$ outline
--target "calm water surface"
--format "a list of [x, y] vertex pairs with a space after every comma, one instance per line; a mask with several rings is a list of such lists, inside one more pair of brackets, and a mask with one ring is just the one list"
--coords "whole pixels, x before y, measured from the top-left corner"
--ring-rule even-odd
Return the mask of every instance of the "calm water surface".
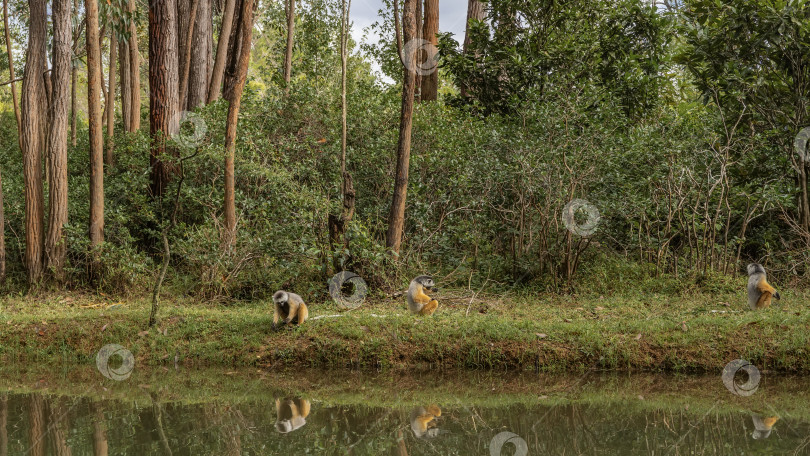
[[656, 455], [733, 454], [810, 454], [810, 382], [803, 378], [762, 375], [756, 387], [741, 391], [729, 390], [717, 376], [679, 377], [599, 373], [572, 375], [469, 373], [395, 372], [365, 374], [346, 371], [275, 372], [211, 370], [185, 368], [136, 371], [124, 381], [108, 380], [90, 368], [30, 371], [6, 366], [0, 372], [0, 455], [297, 455], [301, 454], [406, 455], [505, 455], [652, 454]]

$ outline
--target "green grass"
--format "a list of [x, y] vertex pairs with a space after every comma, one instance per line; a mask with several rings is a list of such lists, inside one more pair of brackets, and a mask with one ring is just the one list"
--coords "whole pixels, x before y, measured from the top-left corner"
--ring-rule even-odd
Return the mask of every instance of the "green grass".
[[[67, 363], [93, 363], [96, 352], [105, 344], [117, 343], [131, 350], [140, 364], [159, 365], [173, 363], [176, 354], [184, 364], [231, 366], [294, 367], [432, 367], [558, 371], [601, 369], [658, 371], [718, 371], [734, 359], [745, 358], [764, 370], [810, 372], [810, 313], [807, 292], [785, 290], [783, 299], [770, 309], [754, 312], [747, 309], [743, 294], [714, 295], [696, 293], [681, 297], [650, 294], [619, 296], [565, 296], [545, 294], [515, 294], [499, 297], [478, 297], [471, 302], [469, 292], [452, 290], [439, 293], [440, 309], [431, 317], [416, 317], [406, 312], [403, 299], [368, 302], [358, 309], [341, 313], [342, 317], [310, 320], [301, 327], [272, 333], [270, 305], [265, 302], [228, 305], [209, 304], [186, 300], [164, 301], [157, 327], [144, 333], [150, 303], [139, 299], [119, 303], [103, 298], [82, 296], [0, 299], [0, 358], [6, 362]], [[310, 303], [310, 317], [339, 314], [339, 309], [332, 303]]]

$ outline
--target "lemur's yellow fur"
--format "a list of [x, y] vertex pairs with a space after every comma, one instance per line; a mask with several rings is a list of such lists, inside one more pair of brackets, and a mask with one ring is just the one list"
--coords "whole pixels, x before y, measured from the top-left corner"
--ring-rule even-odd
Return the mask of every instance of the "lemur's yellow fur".
[[[273, 297], [274, 305], [273, 330], [276, 330], [283, 326], [291, 324], [301, 325], [308, 317], [308, 309], [301, 296], [290, 292], [286, 292], [282, 290], [275, 293]], [[280, 327], [279, 323], [280, 319], [282, 323]]]
[[425, 315], [430, 315], [435, 312], [438, 306], [438, 301], [432, 298], [425, 293], [425, 288], [419, 285], [417, 292], [414, 297], [415, 302], [422, 305], [422, 307], [418, 314]]
[[437, 291], [432, 278], [428, 276], [419, 276], [411, 281], [407, 295], [407, 300], [409, 308], [413, 313], [421, 315], [432, 315], [438, 307], [438, 301], [430, 297], [427, 293], [429, 291]]
[[773, 298], [780, 299], [780, 296], [777, 290], [767, 282], [767, 276], [765, 270], [760, 264], [752, 263], [747, 266], [747, 270], [749, 277], [747, 288], [748, 294], [748, 301], [749, 307], [753, 310], [761, 309], [769, 307]]
[[426, 407], [418, 407], [411, 412], [411, 428], [417, 438], [431, 438], [437, 436], [439, 432], [438, 433], [436, 418], [441, 416], [441, 409], [436, 405], [430, 405]]
[[310, 412], [310, 401], [303, 399], [286, 399], [282, 400], [277, 398], [275, 402], [277, 415], [276, 428], [279, 433], [287, 433], [298, 429], [306, 424], [306, 419]]

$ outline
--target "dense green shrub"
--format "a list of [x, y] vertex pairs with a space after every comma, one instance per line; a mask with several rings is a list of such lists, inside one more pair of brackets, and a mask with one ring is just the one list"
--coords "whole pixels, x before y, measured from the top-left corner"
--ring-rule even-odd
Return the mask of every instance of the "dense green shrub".
[[[512, 80], [517, 97], [499, 91], [499, 78], [484, 73], [489, 95], [478, 100], [463, 99], [447, 84], [443, 101], [416, 105], [404, 243], [400, 258], [392, 259], [383, 246], [392, 191], [400, 110], [400, 87], [383, 85], [374, 78], [369, 57], [355, 53], [350, 60], [348, 165], [357, 193], [356, 216], [348, 228], [348, 249], [336, 248], [328, 241], [328, 216], [340, 211], [340, 124], [339, 79], [335, 8], [330, 2], [310, 3], [300, 13], [302, 37], [296, 51], [295, 74], [289, 96], [285, 98], [277, 72], [283, 43], [283, 12], [277, 4], [263, 15], [238, 128], [236, 163], [237, 239], [231, 250], [221, 251], [225, 101], [216, 102], [197, 112], [207, 128], [204, 138], [190, 148], [175, 144], [184, 165], [162, 201], [148, 198], [149, 150], [148, 125], [138, 134], [116, 133], [116, 161], [105, 174], [106, 224], [102, 275], [92, 284], [86, 280], [89, 260], [86, 224], [88, 209], [87, 130], [80, 122], [79, 143], [69, 151], [68, 286], [114, 293], [143, 292], [152, 286], [162, 260], [161, 231], [168, 228], [178, 194], [177, 225], [168, 230], [172, 248], [168, 291], [210, 299], [263, 299], [278, 288], [289, 287], [307, 295], [323, 297], [336, 263], [363, 276], [378, 293], [402, 288], [414, 274], [431, 273], [448, 285], [616, 293], [615, 277], [637, 283], [644, 292], [677, 292], [728, 286], [728, 274], [739, 273], [745, 261], [772, 258], [768, 267], [798, 283], [807, 278], [807, 243], [788, 231], [788, 222], [779, 216], [795, 209], [796, 185], [784, 154], [774, 146], [773, 131], [744, 130], [729, 133], [728, 122], [716, 105], [696, 102], [698, 94], [685, 74], [674, 66], [667, 84], [656, 79], [667, 62], [667, 32], [673, 21], [628, 0], [629, 7], [604, 14], [599, 30], [612, 30], [611, 38], [592, 48], [593, 29], [554, 48], [555, 54], [528, 63], [518, 56], [538, 53], [527, 44], [537, 31], [529, 25], [512, 38], [524, 48], [501, 61], [511, 44], [481, 41], [481, 51], [491, 53], [490, 70], [508, 60], [510, 74], [527, 76]], [[13, 113], [5, 111], [0, 124], [0, 158], [5, 196], [10, 277], [6, 289], [23, 288], [23, 199], [20, 156], [15, 137]], [[574, 199], [584, 199], [599, 211], [597, 230], [583, 238], [564, 226], [564, 208]], [[554, 65], [569, 47], [601, 64], [585, 78], [573, 59], [559, 73], [528, 79], [532, 65]], [[476, 77], [462, 54], [449, 55], [442, 72], [455, 81]], [[596, 12], [566, 16], [566, 33]], [[620, 30], [638, 31], [637, 40], [622, 41]], [[582, 224], [585, 214], [577, 211], [573, 219]], [[510, 2], [495, 2], [493, 8], [505, 8]], [[384, 39], [377, 57], [391, 44]], [[613, 82], [616, 71], [627, 77]]]

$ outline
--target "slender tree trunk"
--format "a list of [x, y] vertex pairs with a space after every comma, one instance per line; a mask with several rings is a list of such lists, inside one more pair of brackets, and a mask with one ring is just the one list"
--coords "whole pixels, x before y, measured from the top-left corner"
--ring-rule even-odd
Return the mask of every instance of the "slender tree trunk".
[[[800, 226], [806, 231], [810, 232], [810, 193], [808, 189], [808, 170], [807, 161], [800, 155], [798, 162], [798, 179], [800, 190], [800, 194], [798, 195], [799, 217]], [[806, 153], [810, 154], [810, 146], [808, 146]]]
[[190, 7], [188, 24], [185, 28], [187, 33], [183, 36], [178, 37], [184, 44], [180, 47], [181, 51], [182, 61], [180, 67], [181, 71], [180, 96], [180, 110], [187, 110], [188, 91], [188, 87], [192, 55], [194, 52], [192, 47], [197, 16], [197, 11], [200, 0], [192, 0], [191, 7]]
[[100, 40], [99, 49], [102, 56], [102, 60], [100, 64], [102, 76], [101, 81], [101, 85], [102, 117], [101, 115], [102, 123], [102, 128], [106, 127], [108, 109], [109, 105], [109, 93], [107, 83], [108, 72], [105, 71], [103, 64], [103, 54], [104, 50], [103, 43], [106, 30], [106, 24], [100, 29]]
[[196, 13], [196, 18], [192, 43], [193, 52], [191, 56], [187, 90], [186, 109], [192, 110], [206, 103], [213, 65], [213, 13], [211, 0], [198, 0], [199, 4]]
[[[481, 21], [485, 19], [485, 12], [483, 3], [478, 0], [469, 0], [468, 5], [467, 20], [466, 24], [465, 37], [463, 45], [463, 53], [467, 55], [471, 39], [470, 32], [471, 34], [471, 24], [472, 20]], [[468, 89], [463, 83], [460, 88], [460, 92], [463, 97], [468, 97]]]
[[29, 442], [29, 449], [27, 454], [33, 456], [45, 456], [47, 447], [46, 435], [47, 429], [45, 417], [45, 408], [43, 396], [37, 393], [31, 393], [28, 399], [28, 409], [29, 421], [28, 426]]
[[8, 418], [8, 395], [4, 395], [0, 397], [0, 456], [8, 456], [8, 432], [7, 428]]
[[74, 148], [77, 144], [77, 95], [77, 83], [78, 71], [74, 61], [72, 62], [71, 77], [71, 117], [70, 121], [71, 125], [71, 130], [70, 134], [71, 138], [71, 144]]
[[130, 61], [128, 46], [126, 41], [118, 43], [119, 74], [121, 94], [120, 96], [121, 104], [121, 110], [124, 130], [129, 132], [129, 124], [131, 117], [130, 105], [132, 96], [131, 91], [131, 73], [129, 61]]
[[107, 425], [103, 410], [99, 403], [94, 403], [92, 407], [93, 411], [93, 456], [108, 456], [108, 448]]
[[12, 95], [13, 106], [17, 123], [18, 142], [20, 141], [21, 129], [21, 117], [16, 88], [16, 77], [14, 67], [12, 48], [8, 23], [8, 8], [7, 6], [8, 0], [3, 0], [3, 13], [5, 33], [6, 49], [8, 55], [10, 78], [11, 83], [10, 84]]
[[71, 0], [53, 0], [52, 6], [53, 38], [53, 48], [52, 79], [53, 101], [50, 116], [50, 125], [48, 146], [49, 182], [49, 223], [45, 246], [46, 267], [51, 270], [58, 281], [62, 281], [66, 254], [66, 246], [63, 228], [68, 220], [68, 199], [67, 146], [69, 97], [72, 57]]
[[226, 0], [225, 7], [222, 18], [222, 24], [217, 47], [216, 58], [213, 68], [209, 85], [207, 100], [208, 104], [220, 98], [226, 61], [226, 60], [233, 23], [236, 0]]
[[[342, 6], [341, 41], [341, 106], [342, 110], [341, 163], [341, 175], [346, 176], [347, 127], [347, 74], [348, 52], [348, 38], [349, 32], [351, 0], [342, 0]], [[344, 180], [343, 192], [345, 196], [345, 178]], [[291, 52], [288, 39], [288, 54]], [[291, 4], [291, 9], [294, 0], [290, 0]]]
[[46, 0], [29, 0], [30, 17], [29, 22], [29, 41], [26, 56], [26, 64], [23, 81], [21, 107], [21, 124], [22, 128], [21, 145], [23, 160], [23, 174], [25, 193], [25, 225], [26, 237], [25, 264], [27, 268], [29, 281], [37, 284], [42, 278], [43, 271], [44, 223], [44, 201], [42, 181], [42, 158], [46, 145], [46, 98], [43, 75], [47, 65], [45, 48], [47, 36]]
[[[67, 412], [60, 399], [56, 398], [49, 401], [48, 407], [48, 418], [49, 424], [47, 429], [47, 433], [50, 438], [51, 447], [55, 456], [71, 456], [72, 452], [70, 447], [67, 442], [68, 433], [66, 419]], [[70, 2], [68, 0], [67, 3], [69, 9]]]
[[223, 87], [223, 97], [227, 100], [231, 100], [233, 96], [233, 91], [237, 81], [238, 63], [241, 54], [242, 38], [242, 8], [245, 0], [237, 0], [236, 9], [234, 13], [234, 19], [229, 43], [225, 69]]
[[401, 21], [398, 4], [398, 0], [392, 0], [395, 34], [396, 48], [400, 63], [404, 63], [403, 49], [403, 45], [402, 41], [400, 19]]
[[[386, 245], [395, 254], [399, 253], [402, 239], [407, 192], [414, 102], [416, 75], [411, 69], [416, 66], [416, 53], [410, 53], [404, 57], [409, 60], [405, 62], [400, 127], [394, 190], [389, 217], [389, 224], [386, 239]], [[415, 13], [417, 0], [406, 0], [403, 7], [403, 28], [404, 42], [406, 43], [413, 39], [416, 34], [416, 24]]]
[[482, 21], [484, 20], [485, 16], [484, 4], [478, 0], [469, 0], [468, 3], [467, 20], [466, 24], [465, 37], [463, 45], [463, 51], [466, 55], [470, 42], [470, 30], [471, 20]]
[[0, 286], [5, 282], [6, 274], [6, 258], [5, 235], [4, 203], [3, 196], [2, 177], [0, 174]]
[[155, 393], [149, 393], [152, 401], [152, 409], [157, 432], [159, 440], [161, 443], [163, 454], [166, 456], [172, 456], [173, 454], [168, 439], [164, 430], [162, 406], [158, 403], [157, 397]]
[[[333, 246], [340, 246], [340, 251], [345, 251], [348, 247], [348, 240], [345, 235], [347, 225], [353, 218], [355, 210], [355, 199], [356, 195], [351, 176], [348, 172], [346, 164], [347, 140], [347, 74], [348, 52], [348, 39], [349, 33], [351, 0], [342, 0], [341, 40], [341, 104], [342, 110], [341, 165], [343, 208], [340, 215], [330, 214], [328, 218], [329, 224], [330, 240]], [[333, 266], [336, 271], [346, 266], [341, 257], [335, 256]]]
[[[46, 68], [42, 75], [44, 87], [45, 87], [46, 101], [46, 112], [50, 112], [52, 97], [51, 77], [46, 64]], [[48, 60], [48, 56], [46, 51], [45, 59], [46, 63]]]
[[242, 0], [240, 19], [241, 39], [242, 44], [237, 67], [232, 95], [229, 99], [229, 107], [226, 126], [225, 145], [225, 197], [224, 202], [225, 224], [224, 248], [228, 249], [232, 244], [235, 238], [236, 226], [235, 201], [235, 174], [234, 170], [235, 152], [235, 145], [238, 117], [241, 104], [241, 98], [247, 76], [251, 48], [254, 13], [254, 0]]
[[166, 139], [177, 133], [179, 128], [179, 85], [177, 33], [176, 0], [167, 0], [163, 2], [151, 2], [149, 13], [149, 73], [150, 95], [150, 132], [152, 137], [151, 156], [151, 196], [156, 197], [162, 196], [173, 176], [175, 166], [165, 159], [166, 154], [175, 155], [175, 151], [167, 151]]
[[[9, 68], [13, 106], [16, 120], [16, 126], [18, 145], [22, 149], [21, 136], [21, 117], [15, 81], [16, 77], [15, 73], [10, 35], [8, 23], [8, 13], [7, 0], [3, 0], [3, 14], [6, 46]], [[4, 203], [3, 198], [2, 179], [0, 175], [0, 284], [4, 283], [6, 275], [6, 259], [5, 236]], [[7, 438], [0, 441], [0, 456], [7, 455]], [[3, 397], [4, 412], [7, 412], [6, 406], [6, 396]], [[5, 420], [1, 431], [5, 433]], [[5, 438], [8, 435], [4, 434]]]
[[[76, 56], [78, 45], [78, 40], [81, 34], [77, 25], [77, 30], [74, 30], [73, 36], [74, 42], [71, 51], [71, 127], [71, 144], [74, 148], [77, 144], [77, 91], [78, 65], [76, 60]], [[78, 0], [73, 0], [73, 15], [78, 15], [79, 8], [78, 5]]]
[[[423, 28], [422, 24], [423, 16], [423, 0], [416, 0], [416, 12], [415, 10], [416, 32], [415, 39], [421, 42], [422, 38], [422, 32]], [[415, 83], [415, 102], [418, 103], [421, 101], [421, 93], [422, 77], [417, 73]], [[416, 68], [421, 68], [425, 60], [425, 50], [420, 46], [416, 51]]]
[[97, 250], [104, 241], [104, 189], [103, 184], [104, 160], [101, 100], [102, 83], [101, 54], [99, 36], [99, 28], [98, 5], [95, 0], [85, 0], [86, 18], [86, 34], [88, 85], [88, 106], [90, 173], [90, 205], [89, 228], [90, 246], [94, 253], [93, 269], [90, 275], [95, 275], [98, 258]]
[[106, 116], [107, 129], [106, 162], [109, 167], [113, 166], [114, 154], [114, 132], [115, 110], [116, 88], [116, 60], [118, 43], [116, 34], [111, 26], [110, 45], [109, 70], [109, 78]]
[[[423, 37], [433, 46], [428, 48], [426, 58], [431, 60], [435, 59], [438, 45], [438, 40], [437, 36], [439, 24], [439, 0], [425, 0], [424, 7], [424, 14]], [[438, 69], [435, 69], [428, 74], [422, 76], [421, 95], [421, 101], [436, 101], [438, 96]], [[434, 67], [436, 63], [428, 63], [425, 67], [430, 68]]]
[[[137, 24], [133, 18], [129, 25], [129, 56], [131, 92], [130, 115], [128, 126], [128, 132], [134, 132], [140, 130], [141, 116], [141, 104], [140, 63], [141, 61], [138, 47]], [[136, 11], [136, 0], [129, 0], [128, 7], [130, 14], [134, 15]]]
[[292, 60], [294, 38], [295, 16], [295, 0], [287, 0], [286, 8], [287, 24], [287, 33], [286, 50], [284, 64], [285, 96], [289, 93], [289, 85], [291, 80]]
[[[182, 88], [182, 81], [185, 70], [185, 58], [189, 44], [187, 39], [189, 31], [193, 18], [191, 14], [192, 3], [196, 0], [176, 0], [177, 8], [176, 20], [177, 46], [179, 85], [178, 91], [180, 103], [184, 100], [185, 96], [180, 91]], [[180, 104], [180, 110], [185, 109], [183, 104]]]

